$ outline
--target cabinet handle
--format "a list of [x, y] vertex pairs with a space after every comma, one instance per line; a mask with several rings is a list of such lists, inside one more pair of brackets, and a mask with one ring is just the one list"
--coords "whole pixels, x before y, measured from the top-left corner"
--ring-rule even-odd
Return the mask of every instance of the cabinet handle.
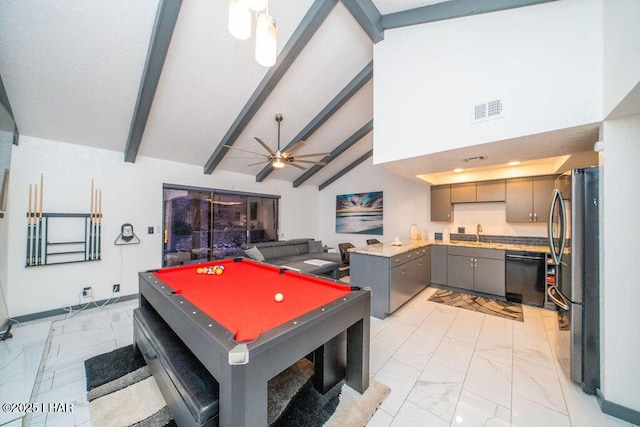
[[530, 211], [529, 216], [529, 221], [531, 222], [533, 221], [532, 217], [533, 215]]
[[534, 213], [534, 222], [537, 222], [537, 213]]

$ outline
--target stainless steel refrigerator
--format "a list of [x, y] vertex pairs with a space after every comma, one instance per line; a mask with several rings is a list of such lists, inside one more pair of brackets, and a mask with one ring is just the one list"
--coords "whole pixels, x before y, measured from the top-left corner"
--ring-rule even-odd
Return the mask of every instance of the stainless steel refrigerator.
[[569, 171], [558, 178], [551, 203], [548, 221], [548, 230], [550, 250], [555, 267], [556, 283], [547, 285], [547, 298], [558, 306], [558, 317], [560, 329], [566, 331], [559, 334], [567, 338], [569, 351], [567, 356], [569, 375], [573, 381], [580, 384], [586, 393], [593, 394], [600, 385], [599, 295], [600, 267], [599, 257], [600, 239], [599, 213], [601, 201], [599, 195], [600, 168], [594, 167]]

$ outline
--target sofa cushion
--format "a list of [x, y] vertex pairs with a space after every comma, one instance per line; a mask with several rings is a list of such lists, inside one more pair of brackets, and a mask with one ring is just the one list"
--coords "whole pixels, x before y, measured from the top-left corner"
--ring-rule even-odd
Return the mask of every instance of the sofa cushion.
[[252, 259], [259, 261], [265, 261], [265, 257], [261, 251], [255, 246], [252, 247], [244, 251], [247, 256]]
[[313, 240], [315, 241], [309, 241], [308, 244], [308, 253], [310, 254], [323, 253], [323, 248], [322, 241], [317, 241]]

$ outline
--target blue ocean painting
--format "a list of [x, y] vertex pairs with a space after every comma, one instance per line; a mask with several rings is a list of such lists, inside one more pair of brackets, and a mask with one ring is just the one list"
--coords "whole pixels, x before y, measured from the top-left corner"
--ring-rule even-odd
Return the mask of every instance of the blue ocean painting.
[[336, 233], [349, 233], [364, 234], [383, 235], [383, 192], [358, 193], [341, 195], [336, 195]]

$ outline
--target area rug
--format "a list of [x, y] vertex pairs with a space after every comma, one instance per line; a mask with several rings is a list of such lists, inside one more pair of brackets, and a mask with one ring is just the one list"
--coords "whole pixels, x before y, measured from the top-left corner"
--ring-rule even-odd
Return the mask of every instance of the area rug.
[[[143, 359], [134, 359], [133, 346], [128, 346], [85, 360], [85, 366], [91, 423], [92, 427], [111, 426], [176, 426], [157, 385]], [[390, 392], [389, 388], [373, 380], [366, 392], [361, 395], [341, 381], [324, 395], [315, 390], [312, 383], [313, 365], [310, 361], [303, 359], [269, 381], [268, 402], [268, 418], [270, 426], [276, 427], [293, 426], [322, 426], [359, 427], [365, 425]]]
[[524, 317], [522, 307], [520, 304], [477, 296], [470, 295], [442, 289], [438, 289], [429, 299], [429, 301], [440, 303], [465, 309], [518, 321], [524, 322]]

